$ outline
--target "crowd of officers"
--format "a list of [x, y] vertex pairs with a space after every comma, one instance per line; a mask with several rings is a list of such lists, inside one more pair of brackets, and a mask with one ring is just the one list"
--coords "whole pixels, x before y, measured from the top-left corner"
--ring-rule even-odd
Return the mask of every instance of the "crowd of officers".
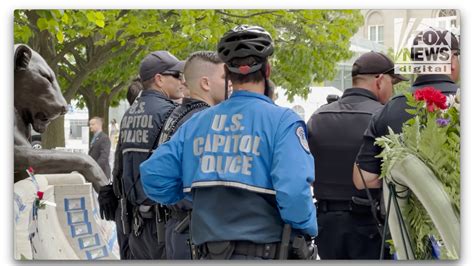
[[[382, 151], [374, 144], [375, 138], [386, 135], [388, 125], [398, 134], [404, 121], [410, 118], [404, 96], [392, 97], [393, 85], [408, 79], [395, 73], [394, 63], [384, 54], [376, 52], [365, 53], [356, 60], [352, 69], [353, 87], [345, 90], [341, 98], [319, 108], [311, 117], [307, 124], [292, 110], [278, 106], [272, 101], [273, 85], [269, 79], [271, 71], [269, 58], [274, 52], [273, 39], [262, 27], [242, 25], [227, 32], [220, 40], [216, 51], [197, 51], [182, 62], [166, 50], [149, 53], [140, 63], [139, 78], [133, 81], [127, 94], [130, 106], [121, 120], [111, 184], [101, 188], [99, 195], [101, 217], [116, 222], [121, 259], [316, 259], [318, 255], [322, 259], [386, 259], [391, 258], [381, 240], [383, 217], [371, 207], [381, 208], [380, 158], [374, 157]], [[451, 40], [451, 74], [419, 75], [410, 90], [431, 85], [445, 94], [456, 94], [459, 71], [459, 44], [454, 34]]]

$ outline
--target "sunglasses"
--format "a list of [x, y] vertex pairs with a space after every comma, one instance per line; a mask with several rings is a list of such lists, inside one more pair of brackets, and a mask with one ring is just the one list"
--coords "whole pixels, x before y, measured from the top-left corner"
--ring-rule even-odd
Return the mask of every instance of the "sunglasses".
[[390, 73], [381, 73], [383, 74], [378, 74], [374, 77], [377, 78], [378, 78], [382, 75], [388, 75], [390, 77], [392, 85], [394, 85], [400, 82], [400, 81], [397, 77]]
[[183, 80], [184, 78], [183, 79], [183, 74], [180, 72], [174, 71], [176, 72], [166, 72], [166, 71], [160, 74], [166, 76], [171, 76], [179, 80]]

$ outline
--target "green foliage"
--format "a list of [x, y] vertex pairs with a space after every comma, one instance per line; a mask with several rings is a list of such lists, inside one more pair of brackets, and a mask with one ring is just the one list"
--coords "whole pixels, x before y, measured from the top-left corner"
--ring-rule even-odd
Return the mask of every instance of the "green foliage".
[[[116, 105], [120, 99], [125, 98], [125, 90], [132, 79], [137, 76], [140, 61], [146, 54], [158, 50], [167, 50], [184, 60], [191, 52], [201, 50], [216, 50], [217, 42], [225, 32], [239, 24], [255, 24], [266, 28], [272, 35], [275, 41], [276, 51], [271, 60], [273, 66], [272, 79], [277, 85], [286, 87], [289, 99], [295, 95], [308, 96], [310, 83], [331, 79], [334, 75], [337, 62], [350, 58], [349, 40], [363, 22], [363, 18], [359, 10], [71, 10], [16, 10], [14, 16], [14, 42], [26, 43], [42, 55], [52, 68], [56, 75], [66, 100], [78, 99], [80, 106], [88, 105], [91, 115], [106, 116], [109, 105]], [[64, 132], [57, 130], [48, 130], [44, 135], [46, 139], [57, 139]], [[64, 146], [64, 143], [58, 142], [55, 146]]]
[[[88, 84], [97, 92], [101, 88], [104, 93], [108, 93], [99, 77], [106, 76], [109, 80], [126, 81], [137, 75], [138, 64], [145, 54], [158, 49], [168, 50], [183, 59], [195, 50], [214, 50], [220, 37], [228, 30], [239, 24], [255, 24], [265, 27], [274, 37], [276, 48], [272, 61], [274, 82], [288, 89], [288, 97], [292, 98], [296, 95], [307, 96], [309, 92], [309, 84], [333, 78], [335, 71], [336, 62], [350, 58], [349, 40], [362, 24], [363, 19], [359, 11], [349, 10], [15, 10], [14, 33], [15, 42], [28, 43], [43, 54], [47, 51], [52, 53], [44, 57], [53, 65], [60, 78], [60, 83], [68, 99], [76, 98], [79, 87]], [[40, 41], [47, 35], [50, 42]], [[105, 86], [111, 88], [114, 84]]]
[[[387, 176], [396, 162], [402, 159], [408, 154], [414, 154], [430, 168], [440, 181], [449, 197], [453, 199], [451, 203], [456, 214], [460, 216], [460, 145], [459, 94], [449, 99], [450, 107], [446, 110], [437, 110], [428, 113], [424, 101], [416, 101], [412, 94], [406, 93], [407, 103], [412, 108], [406, 111], [415, 116], [404, 124], [401, 134], [395, 134], [391, 129], [389, 135], [377, 139], [376, 144], [384, 148], [383, 152], [379, 156], [383, 160], [381, 177]], [[441, 239], [433, 223], [425, 209], [416, 197], [410, 196], [406, 207], [403, 211], [404, 216], [409, 225], [409, 232], [415, 251], [415, 259], [431, 259], [431, 252], [428, 238], [431, 234], [437, 239]], [[449, 124], [445, 126], [440, 125], [436, 120], [440, 118], [449, 119]], [[442, 258], [449, 258], [446, 249], [442, 247]]]

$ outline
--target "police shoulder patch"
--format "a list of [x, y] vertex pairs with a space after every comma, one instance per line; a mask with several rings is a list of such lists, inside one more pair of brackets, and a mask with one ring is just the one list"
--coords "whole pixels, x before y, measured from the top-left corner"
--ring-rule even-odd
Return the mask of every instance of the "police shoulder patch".
[[304, 150], [308, 153], [310, 153], [309, 145], [308, 144], [305, 134], [304, 128], [302, 126], [298, 126], [296, 130], [296, 134], [298, 138], [300, 143]]

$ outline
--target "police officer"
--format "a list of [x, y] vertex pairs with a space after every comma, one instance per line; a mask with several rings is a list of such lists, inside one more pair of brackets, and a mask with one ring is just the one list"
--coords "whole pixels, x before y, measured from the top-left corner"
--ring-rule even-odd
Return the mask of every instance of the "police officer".
[[[315, 161], [315, 171], [314, 194], [317, 200], [319, 233], [316, 239], [321, 259], [379, 259], [381, 241], [376, 222], [372, 214], [365, 191], [358, 191], [352, 181], [353, 164], [362, 142], [363, 134], [373, 114], [382, 108], [392, 95], [393, 84], [407, 79], [394, 73], [394, 64], [388, 57], [381, 53], [375, 52], [369, 52], [360, 56], [354, 63], [352, 69], [352, 81], [353, 87], [345, 90], [341, 98], [334, 102], [323, 106], [314, 113], [308, 122], [308, 137], [309, 145]], [[380, 191], [372, 191], [374, 197], [378, 199]]]
[[[224, 64], [215, 51], [199, 51], [191, 54], [187, 59], [184, 68], [184, 72], [185, 84], [190, 93], [189, 98], [183, 98], [182, 105], [176, 107], [166, 121], [160, 135], [159, 145], [169, 140], [178, 128], [194, 114], [207, 108], [215, 105], [224, 100], [224, 89], [225, 79]], [[191, 259], [191, 254], [188, 243], [190, 238], [189, 233], [189, 213], [192, 208], [192, 204], [190, 200], [183, 199], [176, 204], [168, 206], [170, 210], [170, 215], [169, 219], [166, 223], [166, 249], [167, 259]]]
[[144, 192], [140, 181], [139, 164], [145, 160], [156, 146], [158, 135], [164, 122], [176, 105], [171, 101], [182, 97], [182, 88], [183, 84], [182, 75], [184, 61], [180, 61], [167, 51], [155, 51], [146, 56], [142, 61], [140, 67], [140, 76], [143, 86], [142, 93], [125, 113], [121, 122], [120, 137], [119, 142], [122, 155], [122, 197], [131, 205], [131, 209], [123, 210], [122, 220], [129, 225], [129, 245], [132, 259], [165, 259], [164, 239], [158, 239], [158, 235], [164, 234], [164, 226], [162, 233], [158, 228], [163, 222], [164, 217], [158, 218], [161, 210], [154, 201], [148, 198]]
[[[130, 250], [128, 243], [129, 234], [124, 234], [124, 227], [122, 221], [122, 207], [119, 203], [118, 199], [122, 198], [122, 188], [123, 160], [121, 147], [121, 143], [118, 141], [114, 157], [114, 165], [112, 173], [112, 184], [102, 187], [99, 194], [99, 203], [101, 216], [107, 220], [115, 221], [116, 225], [116, 230], [119, 247], [120, 257], [122, 260], [131, 259]], [[143, 89], [143, 87], [140, 78], [133, 79], [128, 88], [126, 97], [129, 104], [131, 106]], [[124, 209], [126, 208], [131, 214], [131, 205], [126, 201], [123, 202]], [[119, 140], [120, 138], [120, 132], [119, 134]]]
[[[404, 122], [413, 117], [404, 110], [411, 108], [406, 104], [406, 99], [404, 95], [399, 95], [394, 97], [385, 105], [383, 109], [372, 118], [363, 138], [363, 143], [357, 156], [356, 165], [354, 165], [353, 177], [353, 181], [357, 188], [364, 189], [364, 184], [360, 172], [365, 180], [366, 186], [370, 188], [376, 188], [381, 187], [381, 182], [379, 178], [381, 171], [381, 158], [374, 157], [382, 152], [381, 146], [375, 145], [375, 139], [388, 134], [388, 126], [396, 133], [400, 133]], [[417, 77], [410, 90], [413, 93], [418, 89], [428, 86], [433, 87], [446, 95], [451, 95], [456, 93], [459, 87], [454, 83], [459, 80], [460, 70], [460, 64], [459, 60], [460, 52], [459, 42], [456, 36], [450, 32], [442, 31], [436, 31], [437, 36], [451, 36], [449, 43], [450, 49], [450, 74], [424, 74]], [[415, 45], [412, 46], [412, 61], [419, 62], [422, 58], [419, 57], [415, 50]], [[424, 43], [430, 43], [429, 34], [423, 35]], [[436, 53], [440, 49], [431, 49], [430, 51]], [[361, 171], [357, 168], [357, 164]]]
[[267, 97], [270, 68], [268, 58], [273, 52], [273, 42], [269, 34], [262, 27], [242, 25], [224, 34], [218, 45], [218, 55], [225, 63], [226, 75], [232, 82], [234, 91], [228, 100], [198, 113], [180, 127], [171, 140], [160, 146], [152, 156], [140, 166], [143, 186], [149, 197], [164, 204], [173, 204], [186, 197], [193, 200], [191, 227], [192, 244], [199, 250], [199, 257], [206, 259], [277, 259], [280, 251], [286, 252], [288, 243], [282, 240], [282, 229], [285, 223], [290, 225], [296, 234], [312, 236], [317, 235], [316, 210], [312, 200], [310, 185], [314, 179], [314, 166], [307, 142], [305, 125], [298, 115], [289, 109], [277, 106]]

